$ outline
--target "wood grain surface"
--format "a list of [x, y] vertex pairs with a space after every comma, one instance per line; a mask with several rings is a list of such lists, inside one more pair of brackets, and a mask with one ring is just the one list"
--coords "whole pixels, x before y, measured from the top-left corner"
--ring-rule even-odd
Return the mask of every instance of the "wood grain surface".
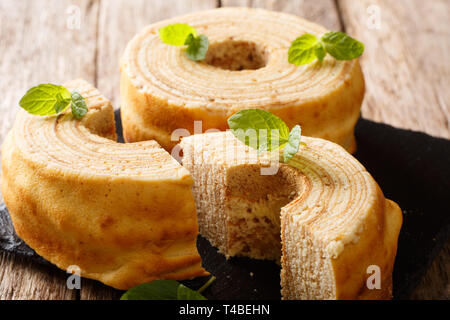
[[[4, 96], [0, 101], [0, 141], [3, 141], [5, 135], [11, 127], [17, 110], [18, 102], [27, 89], [34, 85], [44, 82], [61, 83], [75, 77], [82, 77], [90, 81], [95, 81], [95, 57], [97, 21], [99, 2], [64, 0], [46, 1], [34, 0], [32, 1], [0, 1], [0, 56], [0, 91]], [[50, 274], [47, 270], [36, 263], [9, 254], [1, 253], [0, 258], [0, 299], [72, 299], [76, 298], [77, 293], [67, 289], [65, 279], [59, 275]], [[81, 30], [67, 28], [67, 18], [61, 19], [69, 11], [76, 7], [70, 7], [75, 5], [82, 13]]]
[[[423, 1], [419, 0], [385, 1], [379, 0], [341, 0], [338, 4], [346, 31], [360, 40], [365, 44], [365, 53], [361, 59], [367, 86], [367, 92], [362, 111], [363, 117], [402, 128], [422, 131], [434, 136], [450, 138], [450, 71], [448, 54], [450, 50], [450, 3], [446, 0]], [[371, 16], [376, 14], [377, 9], [379, 13], [379, 25], [370, 20]]]
[[[420, 1], [416, 0], [221, 0], [146, 0], [1, 0], [0, 5], [0, 89], [2, 96], [0, 103], [0, 143], [11, 127], [20, 97], [32, 86], [43, 82], [60, 83], [73, 78], [82, 77], [92, 82], [112, 101], [115, 107], [120, 107], [118, 61], [127, 42], [144, 26], [156, 21], [186, 13], [222, 6], [242, 6], [259, 7], [295, 14], [321, 24], [332, 30], [344, 30], [365, 43], [366, 49], [361, 61], [366, 79], [367, 91], [362, 113], [365, 118], [387, 123], [398, 127], [422, 131], [435, 136], [450, 138], [450, 93], [449, 89], [450, 72], [448, 53], [450, 49], [450, 3], [445, 0]], [[0, 252], [0, 299], [118, 299], [118, 293], [95, 281], [82, 279], [82, 290], [67, 290], [65, 273], [52, 274], [46, 268], [28, 260]], [[450, 249], [448, 244], [434, 262], [413, 295], [414, 299], [449, 299]]]

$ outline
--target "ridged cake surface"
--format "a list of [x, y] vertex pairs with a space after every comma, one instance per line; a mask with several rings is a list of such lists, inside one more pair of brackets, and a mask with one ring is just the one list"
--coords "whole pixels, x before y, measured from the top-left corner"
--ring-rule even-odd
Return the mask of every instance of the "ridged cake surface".
[[[181, 128], [194, 132], [194, 121], [202, 121], [202, 131], [212, 128], [227, 130], [227, 118], [238, 111], [251, 108], [260, 108], [280, 116], [290, 128], [301, 123], [304, 135], [328, 139], [341, 145], [349, 152], [354, 152], [356, 147], [353, 133], [354, 127], [359, 116], [364, 93], [364, 80], [358, 60], [338, 61], [328, 55], [322, 63], [316, 62], [301, 67], [288, 63], [288, 50], [293, 40], [305, 33], [321, 36], [327, 32], [325, 28], [292, 15], [259, 9], [239, 8], [222, 8], [213, 10], [195, 13], [163, 21], [150, 25], [130, 41], [121, 59], [121, 111], [125, 139], [130, 142], [154, 139], [169, 151], [177, 142], [177, 137], [171, 137], [174, 130]], [[196, 28], [199, 34], [207, 34], [210, 44], [205, 60], [200, 62], [189, 60], [185, 55], [182, 48], [163, 43], [158, 34], [159, 28], [176, 23], [186, 23]]]
[[67, 89], [79, 91], [86, 100], [89, 111], [81, 120], [75, 120], [69, 110], [58, 116], [33, 116], [20, 109], [13, 126], [2, 147], [2, 193], [18, 235], [41, 256], [63, 269], [73, 265], [79, 267], [82, 276], [95, 279], [119, 289], [127, 289], [137, 284], [158, 279], [185, 279], [208, 274], [201, 266], [201, 260], [196, 247], [196, 239], [198, 231], [194, 200], [191, 192], [192, 178], [187, 170], [180, 165], [154, 141], [125, 144], [117, 143], [116, 138], [113, 106], [94, 87], [81, 79], [66, 84]]
[[[277, 170], [263, 173], [260, 169], [277, 167], [278, 153], [262, 156], [236, 139], [230, 131], [190, 136], [182, 139], [183, 165], [193, 174], [200, 233], [204, 236], [226, 256], [242, 256], [280, 261], [282, 269], [281, 274], [282, 295], [284, 299], [386, 299], [392, 297], [392, 273], [402, 219], [401, 211], [397, 204], [385, 198], [378, 185], [362, 165], [339, 145], [320, 138], [303, 137], [299, 152], [290, 160], [289, 165], [280, 162]], [[366, 284], [374, 270], [378, 271], [379, 288]]]

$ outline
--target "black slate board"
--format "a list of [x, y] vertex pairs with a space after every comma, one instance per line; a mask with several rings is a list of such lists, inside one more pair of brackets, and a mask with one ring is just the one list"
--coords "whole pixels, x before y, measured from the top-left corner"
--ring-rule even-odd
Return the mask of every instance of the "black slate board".
[[[394, 299], [407, 299], [410, 295], [441, 248], [449, 240], [450, 230], [449, 208], [450, 192], [450, 140], [435, 138], [422, 133], [398, 129], [382, 124], [360, 119], [355, 130], [358, 146], [358, 150], [355, 156], [367, 169], [379, 184], [386, 196], [399, 204], [403, 211], [404, 220], [399, 240], [398, 252], [394, 269]], [[233, 258], [227, 261], [207, 240], [199, 236], [197, 243], [204, 267], [218, 278], [205, 294], [208, 299], [280, 299], [280, 285], [279, 266], [272, 262], [255, 260], [244, 258]], [[63, 272], [39, 256], [20, 239], [15, 233], [5, 204], [0, 204], [0, 249], [30, 258], [42, 264], [48, 265], [52, 272]], [[182, 282], [192, 288], [199, 288], [208, 278], [199, 278]], [[117, 132], [122, 143], [120, 113], [116, 111]]]

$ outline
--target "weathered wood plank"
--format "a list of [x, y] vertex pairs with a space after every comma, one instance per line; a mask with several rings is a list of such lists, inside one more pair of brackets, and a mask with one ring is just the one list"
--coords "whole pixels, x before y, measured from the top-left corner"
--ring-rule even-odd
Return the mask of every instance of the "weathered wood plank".
[[12, 299], [23, 300], [44, 300], [63, 299], [68, 300], [77, 298], [77, 294], [76, 290], [69, 290], [66, 285], [66, 276], [63, 271], [57, 272], [54, 269], [41, 265], [26, 258], [4, 252], [0, 252], [0, 300], [8, 300]]
[[318, 0], [314, 1], [300, 0], [221, 0], [221, 6], [230, 6], [249, 7], [262, 8], [294, 14], [327, 27], [328, 29], [336, 31], [341, 29], [341, 26], [337, 9], [334, 0]]
[[[95, 69], [94, 61], [96, 44], [95, 35], [98, 5], [96, 1], [70, 0], [60, 1], [56, 0], [20, 1], [8, 0], [0, 2], [1, 21], [0, 38], [0, 72], [2, 76], [0, 80], [0, 92], [5, 93], [0, 101], [0, 138], [1, 142], [4, 136], [10, 128], [18, 107], [18, 102], [27, 89], [34, 85], [45, 82], [60, 83], [71, 78], [82, 77], [90, 81], [94, 81]], [[78, 30], [76, 23], [78, 13], [80, 21]]]
[[[100, 5], [98, 37], [97, 62], [97, 85], [100, 91], [113, 102], [112, 103], [117, 109], [120, 105], [119, 78], [119, 59], [126, 45], [131, 38], [143, 28], [147, 25], [157, 21], [191, 12], [205, 10], [214, 8], [218, 5], [216, 0], [203, 0], [187, 1], [165, 0], [151, 2], [143, 0], [130, 1], [126, 0], [116, 0], [112, 1], [102, 1]], [[94, 281], [84, 281], [82, 285], [81, 294], [81, 299], [112, 299], [117, 298], [121, 295], [116, 291], [100, 284]]]
[[[13, 120], [18, 109], [18, 102], [27, 89], [34, 85], [41, 83], [61, 83], [71, 78], [82, 77], [93, 82], [95, 78], [95, 37], [97, 21], [98, 5], [97, 1], [69, 0], [46, 0], [28, 1], [2, 0], [0, 4], [0, 75], [0, 90], [3, 94], [0, 103], [0, 142], [11, 128]], [[67, 289], [64, 277], [50, 273], [45, 268], [8, 254], [0, 254], [0, 299], [72, 299], [76, 296], [74, 292]]]
[[[450, 6], [447, 0], [424, 1], [416, 0], [365, 0], [359, 1], [343, 0], [338, 2], [346, 30], [365, 44], [365, 53], [361, 59], [367, 86], [367, 92], [362, 111], [363, 117], [377, 121], [388, 123], [397, 127], [422, 131], [435, 136], [450, 138], [450, 89], [450, 68], [448, 56], [450, 49]], [[377, 29], [377, 15], [380, 23]]]
[[89, 279], [82, 279], [81, 285], [81, 289], [80, 300], [119, 300], [122, 294], [122, 291], [116, 290], [97, 281]]
[[133, 36], [146, 26], [154, 22], [192, 12], [215, 8], [217, 4], [217, 0], [201, 0], [187, 1], [165, 0], [152, 1], [138, 0], [133, 1], [121, 0], [113, 0], [111, 1], [101, 1], [99, 19], [97, 63], [97, 86], [102, 93], [111, 100], [115, 108], [119, 108], [120, 104], [119, 89], [119, 61], [124, 49]]

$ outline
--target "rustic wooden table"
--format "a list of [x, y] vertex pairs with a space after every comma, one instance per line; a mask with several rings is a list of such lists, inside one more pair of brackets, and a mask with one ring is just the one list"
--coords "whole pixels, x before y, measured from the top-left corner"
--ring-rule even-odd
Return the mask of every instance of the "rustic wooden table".
[[[132, 36], [145, 26], [156, 21], [186, 13], [223, 6], [244, 6], [259, 7], [296, 14], [321, 24], [332, 30], [343, 30], [365, 43], [366, 50], [361, 60], [366, 79], [367, 91], [362, 111], [363, 117], [398, 127], [422, 131], [435, 136], [450, 138], [450, 63], [448, 55], [450, 51], [450, 2], [446, 0], [359, 0], [194, 0], [0, 0], [0, 94], [0, 143], [11, 127], [20, 98], [29, 87], [43, 82], [60, 83], [72, 78], [81, 77], [95, 84], [107, 97], [111, 98], [115, 107], [119, 106], [119, 75], [118, 60], [123, 49]], [[82, 279], [82, 290], [69, 290], [66, 285], [66, 276], [23, 258], [0, 252], [0, 299], [102, 299], [117, 298], [116, 292], [94, 281]], [[414, 293], [413, 299], [450, 299], [450, 245], [447, 244], [436, 259]]]

